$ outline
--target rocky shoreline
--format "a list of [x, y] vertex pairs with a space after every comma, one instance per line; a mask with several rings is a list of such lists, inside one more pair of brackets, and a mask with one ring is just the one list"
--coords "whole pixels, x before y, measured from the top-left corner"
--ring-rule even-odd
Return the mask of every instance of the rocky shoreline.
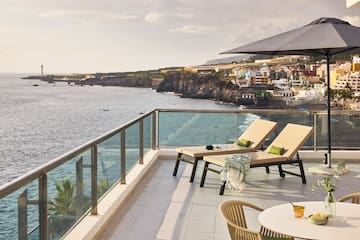
[[30, 76], [22, 78], [24, 79], [38, 79], [50, 83], [59, 82], [63, 82], [72, 83], [76, 85], [88, 85], [113, 86], [130, 87], [149, 88], [153, 88], [153, 81], [150, 77], [144, 76], [130, 77], [126, 75], [119, 75], [121, 74], [114, 75], [96, 74], [92, 76], [80, 75], [58, 75], [36, 76]]
[[[269, 108], [273, 109], [292, 108], [297, 108], [299, 107], [288, 107], [283, 99], [265, 96], [261, 96], [254, 98], [248, 98], [248, 94], [255, 94], [258, 92], [263, 92], [267, 90], [262, 87], [254, 88], [240, 88], [230, 82], [221, 80], [221, 75], [216, 73], [204, 75], [195, 74], [190, 72], [176, 72], [167, 74], [157, 88], [157, 92], [173, 92], [181, 97], [197, 99], [208, 99], [223, 103], [233, 104], [237, 106], [244, 105], [250, 108]], [[317, 109], [322, 108], [322, 106], [313, 106]]]
[[[145, 88], [150, 88], [154, 89], [158, 92], [173, 92], [180, 97], [198, 99], [208, 99], [227, 104], [233, 104], [237, 106], [243, 105], [252, 108], [264, 108], [279, 109], [288, 108], [325, 109], [325, 105], [321, 104], [316, 104], [299, 106], [288, 106], [283, 98], [272, 97], [267, 95], [259, 94], [271, 89], [269, 87], [265, 88], [261, 86], [248, 88], [240, 88], [236, 85], [228, 81], [221, 80], [222, 75], [217, 73], [205, 74], [201, 74], [183, 71], [167, 72], [160, 75], [151, 75], [146, 72], [126, 73], [104, 74], [95, 74], [90, 76], [82, 74], [74, 75], [59, 75], [37, 76], [28, 76], [23, 79], [39, 79], [50, 83], [57, 82], [66, 82], [77, 85], [90, 85], [132, 87]], [[256, 98], [249, 98], [248, 95], [256, 95]], [[159, 72], [151, 72], [154, 74], [159, 74]]]

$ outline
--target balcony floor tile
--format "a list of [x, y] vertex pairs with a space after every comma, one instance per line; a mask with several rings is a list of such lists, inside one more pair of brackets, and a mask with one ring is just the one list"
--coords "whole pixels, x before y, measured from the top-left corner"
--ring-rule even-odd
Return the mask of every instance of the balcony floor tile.
[[[148, 239], [167, 240], [174, 239], [199, 240], [203, 239], [220, 240], [230, 239], [225, 223], [218, 211], [218, 207], [221, 202], [231, 199], [239, 199], [248, 201], [263, 208], [290, 201], [324, 200], [326, 194], [321, 188], [313, 193], [312, 188], [318, 177], [307, 172], [308, 168], [319, 164], [311, 163], [304, 163], [308, 184], [301, 184], [301, 178], [287, 175], [284, 179], [280, 178], [276, 167], [272, 167], [270, 174], [266, 174], [263, 168], [251, 169], [248, 176], [246, 188], [240, 192], [232, 192], [226, 188], [224, 196], [218, 195], [220, 179], [218, 175], [209, 171], [204, 188], [199, 187], [203, 164], [200, 163], [194, 182], [189, 183], [192, 165], [181, 163], [176, 177], [171, 176], [175, 161], [169, 160], [158, 160], [150, 170], [143, 178], [138, 186], [127, 200], [126, 204], [116, 213], [111, 222], [102, 233], [99, 239], [104, 240], [118, 239], [116, 240]], [[359, 191], [358, 184], [353, 184], [360, 180], [360, 164], [347, 164], [351, 171], [343, 175], [336, 191], [337, 198], [349, 193]], [[255, 230], [260, 228], [257, 220], [258, 212], [254, 211], [248, 211], [248, 227]]]

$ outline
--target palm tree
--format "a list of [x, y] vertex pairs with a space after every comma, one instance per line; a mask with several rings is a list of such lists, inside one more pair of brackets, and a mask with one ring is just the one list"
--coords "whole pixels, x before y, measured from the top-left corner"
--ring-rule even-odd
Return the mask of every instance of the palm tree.
[[70, 177], [61, 180], [55, 183], [57, 193], [54, 199], [48, 202], [48, 207], [50, 214], [50, 224], [49, 239], [56, 239], [64, 233], [75, 221], [75, 193], [76, 185], [71, 181]]
[[100, 197], [109, 189], [110, 185], [107, 177], [102, 179], [101, 179], [98, 185], [98, 189], [97, 194], [98, 198]]
[[75, 215], [75, 187], [76, 185], [72, 182], [70, 178], [68, 177], [69, 178], [62, 179], [62, 180], [55, 183], [57, 194], [54, 199], [49, 201], [49, 211], [50, 211], [55, 215], [66, 216], [71, 215]]

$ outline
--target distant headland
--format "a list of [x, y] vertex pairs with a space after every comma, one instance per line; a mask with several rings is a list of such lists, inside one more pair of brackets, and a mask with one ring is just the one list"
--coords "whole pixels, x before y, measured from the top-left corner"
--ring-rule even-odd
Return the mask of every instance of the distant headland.
[[[246, 106], [250, 108], [293, 108], [293, 106], [287, 106], [283, 98], [273, 97], [264, 93], [268, 90], [273, 90], [274, 86], [260, 86], [245, 88], [240, 88], [229, 81], [222, 80], [223, 73], [215, 73], [203, 74], [180, 70], [173, 69], [170, 71], [133, 72], [121, 73], [106, 73], [88, 74], [54, 75], [38, 76], [34, 75], [22, 78], [25, 79], [39, 79], [54, 85], [57, 82], [66, 82], [70, 85], [84, 86], [89, 85], [133, 87], [144, 88], [151, 88], [159, 92], [173, 92], [180, 97], [198, 99], [208, 99], [227, 104], [232, 104], [236, 106]], [[321, 109], [325, 107], [323, 104], [309, 104], [307, 107]], [[248, 98], [249, 94], [255, 96], [254, 98]]]
[[[326, 98], [327, 94], [322, 60], [301, 56], [289, 56], [259, 59], [259, 55], [243, 59], [228, 58], [224, 60], [213, 60], [204, 65], [185, 67], [172, 67], [153, 70], [129, 72], [119, 72], [84, 74], [50, 75], [35, 75], [24, 77], [24, 79], [39, 79], [53, 84], [57, 82], [66, 82], [70, 85], [75, 85], [79, 86], [90, 85], [151, 88], [159, 92], [173, 92], [182, 98], [208, 99], [223, 103], [227, 103], [250, 108], [300, 108], [322, 110], [326, 109]], [[353, 93], [354, 89], [334, 89], [332, 91], [332, 105], [344, 109], [350, 109], [351, 104], [357, 101], [357, 97]], [[350, 65], [347, 60], [337, 59], [337, 64], [341, 69]], [[343, 72], [352, 71], [345, 68]]]

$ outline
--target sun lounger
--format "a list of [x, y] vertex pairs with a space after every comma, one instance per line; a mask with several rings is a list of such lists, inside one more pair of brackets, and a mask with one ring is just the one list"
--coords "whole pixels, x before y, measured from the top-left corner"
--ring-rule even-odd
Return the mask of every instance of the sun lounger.
[[[301, 177], [303, 184], [306, 184], [306, 179], [303, 167], [302, 161], [299, 156], [298, 151], [300, 148], [311, 135], [313, 131], [313, 127], [289, 123], [285, 127], [272, 142], [265, 151], [250, 152], [245, 154], [250, 157], [250, 168], [259, 167], [266, 167], [269, 174], [268, 166], [278, 166], [280, 176], [285, 178], [285, 173]], [[204, 159], [205, 163], [200, 185], [202, 188], [204, 184], [207, 172], [209, 170], [220, 173], [219, 170], [208, 168], [210, 164], [216, 165], [222, 167], [225, 165], [227, 155], [218, 155], [216, 156], [205, 156]], [[299, 166], [300, 174], [284, 170], [281, 166], [285, 164], [291, 164]], [[222, 184], [220, 191], [220, 195], [222, 196], [225, 188], [226, 180]], [[284, 150], [283, 154], [280, 154], [273, 149], [283, 148]]]
[[245, 140], [250, 141], [250, 145], [248, 147], [240, 146], [236, 143], [230, 144], [225, 144], [213, 145], [212, 151], [205, 146], [196, 146], [177, 148], [176, 150], [178, 154], [177, 157], [176, 162], [173, 173], [173, 176], [176, 176], [178, 169], [180, 161], [182, 161], [193, 164], [192, 175], [191, 173], [190, 182], [193, 182], [195, 175], [198, 161], [203, 159], [204, 156], [215, 155], [240, 153], [256, 151], [275, 128], [277, 123], [267, 120], [259, 119], [255, 119], [239, 138]]

